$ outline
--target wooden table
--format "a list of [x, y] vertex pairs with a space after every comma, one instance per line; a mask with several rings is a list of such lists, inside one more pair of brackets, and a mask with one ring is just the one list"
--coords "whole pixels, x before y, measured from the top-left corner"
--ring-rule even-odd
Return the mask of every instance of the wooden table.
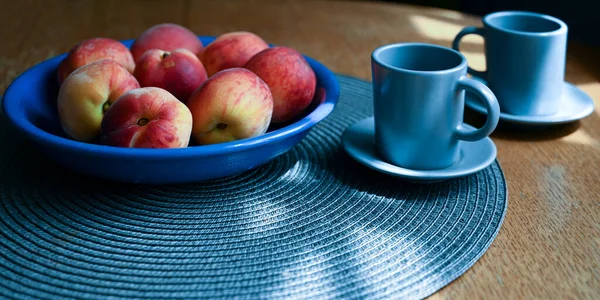
[[[175, 22], [186, 26], [200, 35], [217, 35], [228, 31], [241, 30], [253, 31], [269, 42], [291, 46], [319, 60], [336, 72], [370, 80], [370, 53], [375, 47], [388, 43], [407, 41], [417, 41], [449, 46], [453, 37], [465, 25], [481, 25], [479, 18], [455, 12], [430, 8], [355, 1], [254, 1], [188, 0], [154, 1], [103, 0], [59, 1], [14, 0], [0, 2], [0, 93], [19, 74], [36, 63], [65, 51], [82, 39], [97, 36], [105, 36], [120, 39], [134, 38], [149, 26], [163, 22]], [[600, 298], [600, 82], [600, 58], [598, 50], [575, 44], [569, 44], [566, 78], [591, 95], [598, 106], [593, 115], [579, 122], [544, 130], [518, 130], [502, 124], [492, 136], [498, 148], [498, 158], [507, 178], [509, 190], [509, 204], [506, 218], [497, 238], [483, 257], [461, 277], [431, 297], [455, 299], [581, 299]], [[471, 65], [484, 70], [482, 38], [470, 36], [464, 40], [462, 47]], [[474, 123], [481, 120], [475, 116], [468, 116]]]

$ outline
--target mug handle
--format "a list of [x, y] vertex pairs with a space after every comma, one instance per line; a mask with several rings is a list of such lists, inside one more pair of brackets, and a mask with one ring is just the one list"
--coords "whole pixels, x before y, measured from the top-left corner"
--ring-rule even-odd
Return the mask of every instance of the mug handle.
[[482, 101], [487, 111], [487, 119], [485, 124], [481, 128], [473, 130], [465, 128], [462, 123], [456, 128], [455, 137], [461, 140], [468, 141], [475, 141], [480, 140], [490, 135], [495, 129], [499, 122], [500, 108], [496, 97], [488, 87], [482, 83], [476, 80], [463, 76], [458, 80], [456, 88], [457, 91], [469, 91], [475, 93]]
[[[478, 35], [482, 37], [484, 37], [484, 29], [480, 27], [469, 26], [462, 29], [457, 35], [454, 39], [452, 43], [452, 48], [457, 51], [461, 51], [459, 49], [459, 45], [462, 38], [467, 35], [472, 34]], [[468, 66], [468, 70], [467, 71], [468, 73], [480, 78], [486, 78], [487, 73], [487, 69], [486, 71], [479, 71], [475, 70]]]

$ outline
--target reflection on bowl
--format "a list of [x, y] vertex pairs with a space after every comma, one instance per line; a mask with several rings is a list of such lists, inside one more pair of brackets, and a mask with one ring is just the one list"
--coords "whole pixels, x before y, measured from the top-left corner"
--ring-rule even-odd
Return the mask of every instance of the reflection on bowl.
[[[317, 76], [317, 91], [311, 104], [300, 117], [290, 122], [272, 127], [262, 136], [227, 143], [174, 149], [153, 149], [125, 148], [79, 142], [66, 137], [60, 125], [55, 103], [58, 92], [56, 77], [57, 66], [67, 54], [63, 54], [37, 64], [17, 77], [6, 90], [3, 100], [4, 114], [17, 129], [39, 146], [39, 150], [46, 154], [61, 164], [78, 172], [105, 179], [126, 182], [156, 184], [195, 182], [220, 178], [240, 173], [257, 167], [286, 152], [304, 138], [311, 128], [328, 116], [333, 110], [339, 97], [339, 85], [333, 73], [326, 67], [312, 58], [305, 56]], [[200, 36], [204, 45], [210, 43], [215, 37]], [[122, 42], [129, 47], [134, 40], [128, 40]]]

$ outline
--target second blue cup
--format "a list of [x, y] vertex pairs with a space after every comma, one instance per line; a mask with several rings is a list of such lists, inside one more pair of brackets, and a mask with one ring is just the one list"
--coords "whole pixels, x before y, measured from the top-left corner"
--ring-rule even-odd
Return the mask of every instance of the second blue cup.
[[465, 27], [458, 33], [453, 42], [453, 49], [459, 50], [460, 41], [465, 35], [474, 34], [483, 36], [487, 70], [479, 71], [469, 68], [469, 73], [485, 82], [497, 97], [502, 111], [514, 115], [544, 116], [556, 113], [560, 107], [563, 92], [568, 28], [564, 22], [554, 17], [538, 13], [517, 11], [502, 11], [489, 14], [484, 17], [482, 27]]

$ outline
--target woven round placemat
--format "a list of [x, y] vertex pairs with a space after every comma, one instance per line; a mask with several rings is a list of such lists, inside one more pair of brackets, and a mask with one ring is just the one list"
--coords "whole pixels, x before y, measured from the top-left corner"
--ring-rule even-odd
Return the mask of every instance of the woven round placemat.
[[368, 82], [340, 75], [341, 97], [335, 111], [292, 150], [267, 164], [237, 176], [195, 184], [156, 186], [118, 184], [84, 176], [64, 169], [43, 157], [31, 143], [16, 135], [2, 118], [0, 130], [0, 281], [0, 297], [23, 299], [123, 299], [271, 298], [332, 299], [424, 298], [463, 274], [485, 252], [500, 228], [507, 206], [506, 182], [498, 162], [472, 176], [431, 184], [408, 183], [370, 170], [349, 158], [340, 146], [340, 135], [349, 124], [371, 115], [371, 86]]

